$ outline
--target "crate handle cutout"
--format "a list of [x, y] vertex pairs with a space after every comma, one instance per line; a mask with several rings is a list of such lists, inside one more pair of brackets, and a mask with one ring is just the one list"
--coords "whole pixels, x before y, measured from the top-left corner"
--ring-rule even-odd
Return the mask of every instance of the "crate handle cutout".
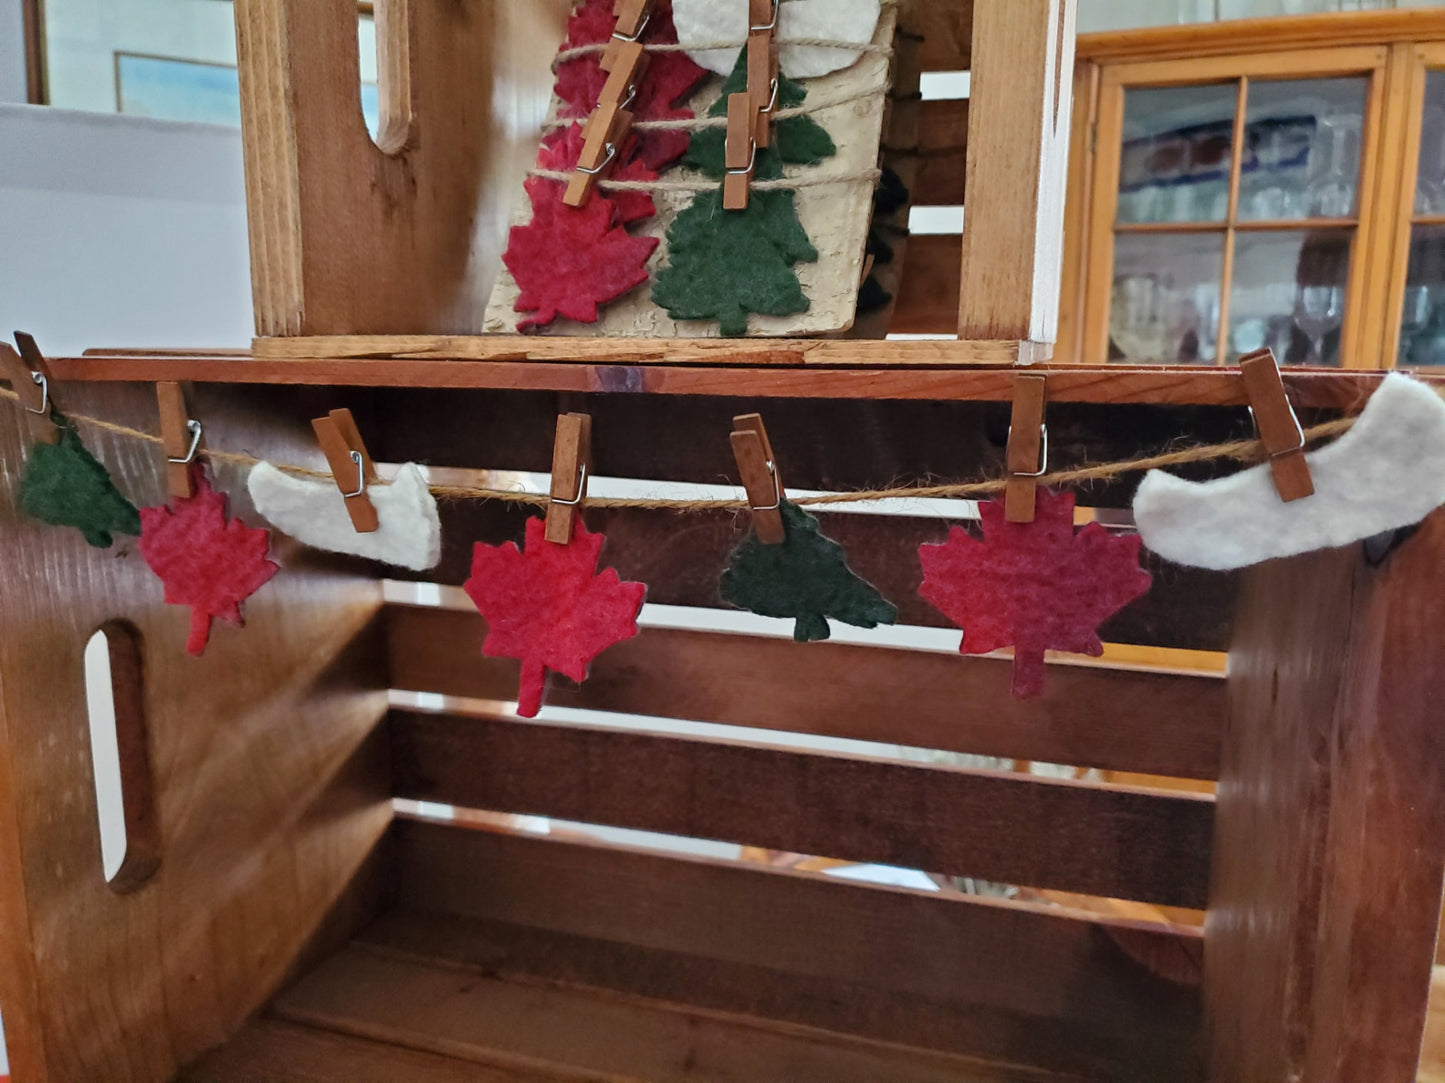
[[[411, 142], [414, 130], [411, 79], [410, 0], [375, 0], [373, 11], [377, 59], [378, 129], [373, 141], [382, 153], [392, 156], [401, 154]], [[360, 4], [356, 18], [360, 19]]]
[[132, 892], [147, 882], [159, 866], [161, 853], [158, 821], [155, 814], [153, 779], [149, 760], [140, 633], [126, 621], [109, 621], [91, 636], [84, 651], [84, 672], [103, 871], [108, 885], [119, 894]]

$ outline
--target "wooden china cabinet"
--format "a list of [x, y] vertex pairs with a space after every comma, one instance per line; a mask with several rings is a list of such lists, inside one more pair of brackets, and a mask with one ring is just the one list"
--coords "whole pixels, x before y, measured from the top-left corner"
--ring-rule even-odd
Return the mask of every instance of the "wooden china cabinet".
[[1288, 363], [1364, 369], [1445, 365], [1445, 8], [1249, 20], [1079, 37], [1059, 361], [1223, 364], [1266, 344]]

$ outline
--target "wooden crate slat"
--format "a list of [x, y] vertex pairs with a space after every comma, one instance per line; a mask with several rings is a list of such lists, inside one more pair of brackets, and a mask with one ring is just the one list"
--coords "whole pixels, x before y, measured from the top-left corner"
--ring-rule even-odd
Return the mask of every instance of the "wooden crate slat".
[[892, 334], [951, 334], [955, 332], [958, 315], [957, 297], [960, 286], [962, 241], [960, 235], [911, 235], [908, 242], [901, 283], [898, 290], [893, 317], [888, 328]]
[[881, 1078], [902, 1083], [990, 1083], [1007, 1078], [1022, 1083], [1041, 1078], [1036, 1074], [1006, 1075], [938, 1054], [882, 1046], [833, 1035], [767, 1026], [763, 1021], [692, 1012], [683, 1006], [649, 1004], [560, 985], [522, 984], [494, 980], [484, 971], [409, 959], [357, 945], [335, 956], [276, 1001], [272, 1012], [290, 1021], [451, 1055], [523, 1068], [544, 1078], [583, 1079], [596, 1083], [690, 1083], [697, 1080], [747, 1081], [779, 1078], [802, 1083], [874, 1083]]
[[[608, 534], [602, 560], [626, 579], [647, 583], [649, 602], [720, 609], [717, 583], [732, 548], [742, 539], [746, 524], [731, 512], [688, 513], [618, 509], [589, 509], [585, 519], [589, 529]], [[1145, 564], [1155, 577], [1152, 591], [1103, 624], [1101, 634], [1107, 642], [1215, 651], [1227, 649], [1236, 577], [1175, 566], [1146, 553]], [[931, 627], [953, 627], [942, 614], [916, 593], [922, 575], [916, 552], [920, 543], [944, 541], [951, 526], [947, 520], [837, 514], [824, 517], [823, 530], [845, 548], [851, 567], [899, 608], [899, 623]], [[443, 554], [439, 567], [423, 574], [376, 566], [378, 573], [397, 579], [460, 585], [470, 573], [474, 542], [497, 544], [522, 538], [526, 519], [537, 512], [525, 506], [477, 502], [450, 502], [442, 504]]]
[[[1009, 691], [1009, 662], [927, 653], [648, 627], [597, 658], [580, 687], [555, 678], [546, 701], [552, 705], [738, 725], [1158, 775], [1210, 779], [1217, 772], [1219, 734], [1224, 718], [1224, 682], [1218, 679], [1069, 666], [1051, 667], [1047, 692], [1036, 700], [1016, 700]], [[518, 663], [479, 654], [486, 625], [477, 613], [448, 609], [388, 605], [386, 613], [392, 688], [507, 701], [516, 696]]]
[[970, 69], [972, 60], [974, 0], [915, 0], [904, 15], [903, 24], [906, 29], [924, 37], [918, 61], [924, 71], [960, 71]]
[[706, 741], [586, 727], [524, 723], [481, 715], [392, 710], [390, 721], [396, 796], [492, 811], [541, 815], [859, 861], [878, 862], [1017, 884], [1187, 907], [1203, 907], [1207, 885], [1213, 800], [1003, 774], [915, 766], [858, 757], [801, 753], [731, 742]]
[[264, 1080], [304, 1080], [308, 1083], [584, 1083], [595, 1083], [595, 1076], [585, 1073], [561, 1075], [556, 1067], [532, 1068], [518, 1064], [503, 1066], [405, 1047], [380, 1038], [368, 1038], [279, 1019], [265, 1018], [253, 1021], [223, 1045], [181, 1072], [175, 1083], [257, 1083]]
[[367, 930], [365, 941], [418, 955], [489, 967], [493, 973], [592, 986], [667, 1001], [1100, 1079], [1189, 1080], [1199, 990], [1160, 979], [1138, 962], [1148, 945], [1199, 965], [1202, 938], [1195, 932], [1092, 920], [1075, 912], [852, 883], [823, 876], [402, 819], [394, 828], [402, 907]]
[[964, 204], [966, 187], [966, 155], [968, 135], [969, 103], [967, 98], [922, 101], [920, 105], [918, 128], [919, 140], [917, 170], [910, 192], [914, 206], [946, 205], [951, 206]]
[[1437, 512], [1377, 570], [1369, 566], [1357, 545], [1250, 568], [1231, 663], [1231, 708], [1222, 771], [1219, 830], [1209, 922], [1211, 962], [1206, 991], [1212, 1010], [1217, 1079], [1303, 1078], [1409, 1083], [1414, 1077], [1426, 1013], [1445, 866], [1445, 733], [1438, 720], [1440, 598], [1445, 591], [1445, 512]]
[[[939, 370], [929, 364], [946, 364], [961, 345], [954, 341], [838, 342], [833, 346], [848, 349], [852, 367], [781, 365], [759, 367], [753, 353], [773, 344], [737, 344], [736, 366], [725, 369], [683, 365], [664, 343], [662, 363], [635, 365], [637, 351], [659, 353], [659, 343], [631, 341], [624, 349], [592, 347], [593, 340], [532, 338], [492, 348], [503, 356], [484, 362], [439, 350], [432, 357], [346, 356], [270, 359], [232, 352], [94, 350], [81, 357], [49, 359], [56, 381], [113, 382], [189, 381], [199, 383], [321, 387], [580, 392], [622, 397], [648, 395], [901, 401], [1011, 401], [1015, 372], [998, 368]], [[1218, 366], [1118, 366], [1073, 365], [1035, 368], [1050, 377], [1050, 402], [1178, 406], [1247, 404], [1238, 371]], [[1283, 375], [1288, 395], [1297, 407], [1358, 411], [1385, 372], [1289, 369]], [[1428, 383], [1445, 385], [1445, 377], [1420, 370], [1412, 375]]]

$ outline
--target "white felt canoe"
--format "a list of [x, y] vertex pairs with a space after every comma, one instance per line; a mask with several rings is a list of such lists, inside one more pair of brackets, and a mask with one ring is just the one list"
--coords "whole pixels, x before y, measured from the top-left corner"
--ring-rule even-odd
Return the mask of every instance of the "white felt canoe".
[[1352, 428], [1332, 444], [1306, 456], [1315, 487], [1315, 495], [1285, 504], [1277, 495], [1267, 463], [1205, 484], [1190, 482], [1153, 470], [1142, 481], [1134, 500], [1134, 517], [1145, 545], [1173, 563], [1218, 570], [1238, 568], [1280, 557], [1348, 544], [1418, 522], [1445, 503], [1445, 404], [1431, 387], [1394, 372], [1385, 378]]
[[358, 556], [417, 571], [431, 568], [440, 560], [441, 536], [437, 505], [417, 465], [402, 465], [391, 485], [371, 485], [366, 492], [377, 512], [380, 529], [367, 533], [357, 533], [335, 484], [290, 476], [266, 463], [260, 463], [249, 474], [248, 490], [257, 511], [281, 532], [312, 548]]

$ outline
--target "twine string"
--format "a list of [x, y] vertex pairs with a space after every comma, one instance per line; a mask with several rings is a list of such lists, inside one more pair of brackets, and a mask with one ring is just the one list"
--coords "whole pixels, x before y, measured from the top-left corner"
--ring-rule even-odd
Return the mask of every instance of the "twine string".
[[[796, 190], [810, 187], [867, 182], [874, 185], [881, 177], [881, 169], [871, 168], [850, 173], [835, 173], [804, 177], [789, 177], [773, 180], [755, 180], [750, 183], [751, 190]], [[603, 178], [596, 182], [599, 188], [611, 191], [697, 193], [715, 190], [721, 185], [721, 181], [623, 181]], [[563, 182], [571, 180], [572, 173], [557, 170], [531, 169], [529, 176]]]
[[[878, 96], [878, 88], [866, 88], [832, 96], [809, 100], [802, 105], [778, 109], [773, 112], [774, 119], [781, 120], [808, 115]], [[662, 130], [691, 131], [726, 127], [728, 119], [724, 117], [699, 117], [677, 120], [636, 120], [630, 125], [630, 129], [639, 131]], [[543, 125], [544, 130], [560, 130], [585, 121], [586, 117], [568, 118], [552, 116]]]
[[[817, 37], [779, 38], [778, 45], [786, 47], [825, 48], [843, 50], [859, 54], [875, 54], [891, 57], [894, 51], [891, 45], [855, 42]], [[644, 51], [650, 53], [701, 52], [734, 49], [741, 49], [747, 45], [747, 41], [717, 41], [695, 44], [669, 43], [643, 43]], [[603, 53], [608, 47], [608, 42], [602, 42], [572, 47], [558, 51], [552, 63], [554, 73], [563, 64], [586, 57]]]
[[[1268, 457], [1263, 443], [1255, 438], [1171, 450], [1135, 458], [1050, 472], [1036, 479], [1040, 485], [1059, 487], [1111, 480], [1129, 474], [1196, 463], [1222, 460], [1255, 461]], [[792, 502], [803, 507], [869, 503], [900, 499], [956, 499], [989, 496], [1005, 490], [1006, 477], [960, 483], [853, 491], [795, 498]], [[746, 499], [587, 498], [586, 505], [600, 508], [673, 511], [678, 513], [746, 510], [750, 505]], [[551, 499], [546, 493], [533, 493], [476, 486], [432, 485], [429, 492], [443, 500], [489, 500], [545, 507]], [[65, 413], [65, 420], [117, 436], [163, 447], [162, 437], [128, 426], [79, 413]], [[1306, 441], [1311, 443], [1346, 433], [1358, 419], [1350, 417], [1315, 425], [1304, 431]], [[201, 454], [210, 460], [251, 468], [265, 461], [249, 454], [207, 449]], [[295, 477], [335, 483], [332, 473], [292, 464], [270, 463], [274, 468]], [[17, 403], [21, 400], [14, 391], [0, 387], [0, 396]]]

